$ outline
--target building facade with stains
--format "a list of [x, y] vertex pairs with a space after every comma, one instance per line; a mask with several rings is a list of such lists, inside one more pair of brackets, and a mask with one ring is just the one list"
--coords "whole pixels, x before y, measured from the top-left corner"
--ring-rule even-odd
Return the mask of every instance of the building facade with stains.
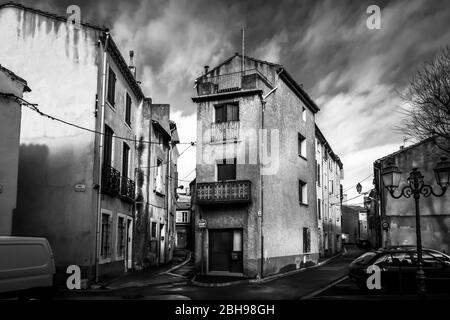
[[[0, 6], [0, 60], [28, 77], [30, 86], [36, 85], [36, 90], [27, 96], [27, 100], [38, 105], [40, 111], [69, 123], [62, 123], [28, 110], [22, 117], [17, 209], [13, 221], [13, 235], [40, 236], [48, 239], [54, 252], [57, 269], [63, 273], [68, 265], [80, 265], [83, 278], [92, 280], [123, 273], [133, 268], [138, 247], [134, 248], [136, 173], [137, 164], [148, 161], [139, 159], [137, 141], [142, 138], [141, 118], [150, 99], [145, 99], [136, 76], [136, 68], [126, 62], [107, 29], [84, 23], [79, 24], [68, 23], [66, 18], [17, 4], [10, 3]], [[170, 255], [165, 255], [164, 261], [170, 260]], [[170, 129], [167, 123], [167, 130], [170, 137]]]
[[21, 115], [21, 99], [24, 93], [31, 91], [26, 81], [0, 64], [0, 155], [0, 236], [10, 236], [12, 232], [12, 226], [13, 216], [16, 209], [18, 176], [19, 154]]
[[344, 177], [343, 165], [339, 157], [333, 151], [333, 150], [318, 126], [316, 124], [316, 166], [317, 204], [317, 208], [319, 247], [320, 255], [323, 257], [331, 256], [341, 251], [342, 245], [342, 230], [341, 226], [342, 220], [341, 216], [342, 196], [342, 188], [341, 181]]
[[281, 65], [267, 62], [236, 54], [211, 70], [206, 69], [204, 74], [196, 80], [197, 96], [192, 99], [197, 105], [197, 153], [196, 182], [193, 195], [193, 207], [195, 211], [195, 256], [197, 268], [203, 273], [237, 275], [252, 277], [265, 276], [317, 263], [319, 257], [318, 224], [316, 213], [315, 115], [319, 109], [302, 88]]
[[[407, 198], [394, 199], [384, 187], [381, 176], [383, 168], [391, 162], [395, 163], [402, 173], [399, 187], [395, 194], [398, 195], [401, 189], [406, 185], [409, 174], [413, 168], [418, 168], [424, 177], [424, 183], [432, 186], [436, 192], [440, 192], [440, 188], [436, 183], [435, 176], [433, 170], [442, 157], [448, 157], [448, 153], [441, 150], [436, 144], [434, 138], [429, 138], [411, 146], [402, 148], [396, 152], [374, 161], [374, 178], [375, 188], [379, 201], [377, 208], [381, 223], [377, 226], [381, 227], [381, 242], [382, 246], [409, 245], [416, 245], [415, 203], [413, 197]], [[422, 240], [422, 246], [448, 253], [450, 252], [450, 195], [448, 191], [441, 197], [427, 197], [421, 196], [419, 204], [420, 212]]]

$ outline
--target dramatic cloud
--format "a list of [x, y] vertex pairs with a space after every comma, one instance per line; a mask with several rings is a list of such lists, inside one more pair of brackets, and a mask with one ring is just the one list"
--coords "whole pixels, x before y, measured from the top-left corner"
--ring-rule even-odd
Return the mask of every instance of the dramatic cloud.
[[[128, 50], [134, 50], [138, 73], [138, 78], [142, 81], [144, 92], [156, 102], [171, 103], [172, 117], [177, 122], [182, 142], [195, 140], [195, 107], [190, 98], [194, 95], [193, 80], [202, 72], [204, 64], [213, 66], [241, 50], [241, 27], [245, 26], [245, 53], [257, 58], [283, 64], [305, 88], [321, 108], [317, 116], [317, 122], [335, 151], [343, 159], [345, 171], [344, 189], [349, 189], [348, 198], [355, 196], [354, 185], [372, 173], [372, 165], [374, 160], [398, 149], [404, 140], [392, 129], [399, 123], [401, 102], [398, 96], [415, 69], [424, 61], [432, 58], [438, 50], [450, 42], [450, 7], [446, 0], [346, 1], [211, 1], [201, 0], [161, 1], [85, 1], [59, 0], [28, 1], [24, 4], [63, 14], [70, 3], [81, 7], [83, 20], [110, 27], [114, 38], [126, 57]], [[374, 4], [381, 7], [382, 30], [370, 30], [366, 27], [367, 7]], [[195, 166], [195, 153], [192, 148], [180, 157], [180, 179], [189, 174]], [[371, 189], [371, 178], [363, 183], [364, 190]], [[361, 203], [361, 197], [354, 200]]]

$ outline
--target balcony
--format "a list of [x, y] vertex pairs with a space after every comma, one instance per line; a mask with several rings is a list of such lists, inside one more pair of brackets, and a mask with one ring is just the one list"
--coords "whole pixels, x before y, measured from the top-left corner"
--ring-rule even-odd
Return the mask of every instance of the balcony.
[[196, 195], [197, 203], [205, 205], [218, 204], [247, 203], [251, 203], [251, 181], [245, 180], [240, 181], [227, 181], [219, 182], [201, 183], [197, 183], [196, 188]]
[[243, 72], [237, 72], [226, 74], [214, 76], [204, 76], [198, 79], [197, 80], [197, 92], [198, 96], [224, 93], [237, 91], [244, 90], [256, 89], [257, 79], [258, 74], [256, 70], [247, 70]]
[[134, 201], [135, 197], [135, 182], [132, 180], [126, 177], [122, 177], [121, 182], [121, 192], [120, 194], [123, 200], [130, 202]]
[[227, 121], [229, 122], [215, 123], [211, 123], [210, 131], [211, 133], [211, 142], [215, 142], [226, 141], [230, 140], [234, 141], [239, 139], [240, 123], [239, 121]]
[[111, 196], [115, 196], [119, 195], [120, 191], [120, 172], [109, 165], [105, 164], [103, 164], [102, 171], [102, 187], [101, 191], [102, 193], [107, 194]]

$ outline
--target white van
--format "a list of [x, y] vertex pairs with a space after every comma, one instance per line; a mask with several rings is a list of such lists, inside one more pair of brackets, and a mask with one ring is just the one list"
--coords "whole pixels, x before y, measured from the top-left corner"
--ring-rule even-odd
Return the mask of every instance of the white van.
[[45, 238], [0, 236], [0, 297], [42, 298], [50, 297], [53, 293], [54, 289], [54, 283], [55, 267], [53, 254], [49, 243]]

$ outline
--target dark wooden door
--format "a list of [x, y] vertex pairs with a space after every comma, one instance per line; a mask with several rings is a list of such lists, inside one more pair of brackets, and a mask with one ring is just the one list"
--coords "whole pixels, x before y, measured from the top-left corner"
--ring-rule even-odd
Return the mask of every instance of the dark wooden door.
[[232, 249], [232, 237], [233, 233], [229, 230], [209, 230], [209, 271], [229, 271], [230, 267], [230, 257]]
[[209, 230], [209, 271], [222, 271], [236, 273], [243, 273], [242, 240], [242, 229], [226, 229], [222, 230]]

